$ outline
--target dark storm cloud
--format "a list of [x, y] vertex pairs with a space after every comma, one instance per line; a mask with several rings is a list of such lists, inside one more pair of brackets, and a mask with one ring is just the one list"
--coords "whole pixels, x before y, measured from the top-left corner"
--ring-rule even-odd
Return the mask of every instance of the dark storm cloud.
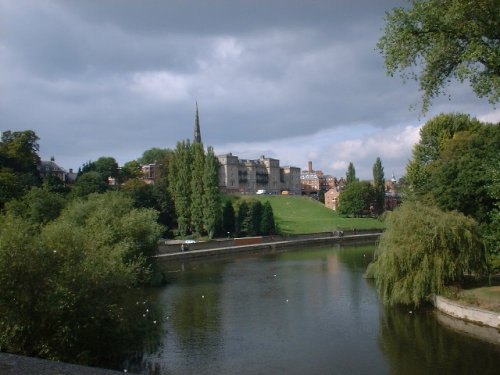
[[[199, 102], [203, 138], [206, 144], [218, 145], [252, 143], [252, 150], [258, 151], [255, 145], [261, 142], [264, 150], [273, 149], [272, 143], [305, 137], [310, 143], [320, 142], [312, 135], [337, 129], [349, 129], [351, 137], [361, 136], [361, 128], [401, 130], [409, 124], [416, 126], [422, 120], [407, 108], [419, 100], [415, 83], [403, 85], [399, 80], [386, 77], [381, 56], [374, 49], [384, 23], [384, 12], [405, 1], [339, 0], [258, 0], [254, 1], [216, 0], [210, 1], [178, 0], [159, 1], [117, 0], [23, 0], [0, 0], [0, 106], [1, 130], [33, 129], [40, 137], [42, 157], [55, 156], [66, 167], [77, 167], [86, 161], [104, 155], [114, 156], [121, 162], [136, 158], [149, 147], [173, 147], [178, 140], [192, 137], [194, 102]], [[438, 101], [431, 114], [441, 111], [465, 110], [477, 115], [490, 108], [483, 102], [473, 98], [467, 88], [453, 88], [454, 102]], [[323, 166], [332, 165], [331, 154], [310, 154], [323, 160]], [[285, 155], [274, 155], [282, 159], [299, 160]], [[342, 138], [331, 141], [345, 141], [348, 137], [343, 133]], [[334, 165], [344, 165], [344, 159]]]

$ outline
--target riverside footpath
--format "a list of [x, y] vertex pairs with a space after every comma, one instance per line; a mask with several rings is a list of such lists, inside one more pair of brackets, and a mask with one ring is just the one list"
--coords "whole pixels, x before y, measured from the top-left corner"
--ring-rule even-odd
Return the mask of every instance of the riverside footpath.
[[265, 236], [221, 239], [185, 244], [184, 241], [166, 241], [159, 244], [158, 254], [153, 257], [160, 262], [175, 260], [187, 260], [207, 257], [222, 256], [239, 253], [244, 253], [271, 252], [292, 247], [299, 247], [313, 245], [334, 244], [373, 243], [378, 239], [383, 230], [353, 230], [351, 231], [337, 231], [316, 233], [290, 236]]

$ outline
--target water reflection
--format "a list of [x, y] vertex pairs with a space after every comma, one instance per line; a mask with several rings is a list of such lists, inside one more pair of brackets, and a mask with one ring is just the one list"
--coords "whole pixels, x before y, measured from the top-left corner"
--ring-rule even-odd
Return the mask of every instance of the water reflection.
[[362, 276], [373, 255], [374, 246], [355, 247], [331, 247], [302, 249], [281, 253], [239, 256], [231, 259], [206, 261], [181, 265], [170, 265], [171, 283], [159, 292], [158, 299], [165, 309], [165, 333], [161, 349], [146, 358], [143, 373], [158, 374], [254, 374], [258, 373], [289, 374], [385, 374], [458, 373], [487, 373], [495, 368], [500, 368], [498, 350], [491, 346], [462, 337], [441, 327], [427, 312], [412, 313], [402, 310], [381, 308], [374, 286]]
[[486, 343], [466, 336], [445, 328], [437, 321], [432, 310], [426, 309], [415, 311], [399, 308], [385, 308], [380, 323], [380, 345], [390, 364], [392, 374], [398, 374], [498, 374], [500, 367], [500, 346]]

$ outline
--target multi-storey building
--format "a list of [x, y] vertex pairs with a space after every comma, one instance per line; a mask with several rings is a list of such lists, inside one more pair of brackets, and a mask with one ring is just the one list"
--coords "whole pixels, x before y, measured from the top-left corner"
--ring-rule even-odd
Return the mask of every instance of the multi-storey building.
[[258, 159], [253, 160], [241, 159], [231, 153], [217, 156], [219, 161], [219, 186], [221, 190], [227, 193], [235, 193], [254, 194], [258, 192], [265, 192], [271, 194], [280, 194], [285, 191], [291, 194], [300, 194], [300, 168], [288, 166], [286, 167], [280, 167], [278, 159], [268, 158], [262, 156]]
[[308, 161], [308, 169], [302, 171], [300, 176], [301, 188], [302, 194], [307, 195], [317, 195], [321, 191], [325, 192], [337, 186], [337, 182], [336, 178], [330, 175], [324, 175], [322, 171], [318, 170], [317, 171], [313, 170], [312, 165], [312, 161]]

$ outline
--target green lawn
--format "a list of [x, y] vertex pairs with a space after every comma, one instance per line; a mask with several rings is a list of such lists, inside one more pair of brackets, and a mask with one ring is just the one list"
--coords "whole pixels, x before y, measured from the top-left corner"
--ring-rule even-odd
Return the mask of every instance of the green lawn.
[[272, 206], [276, 222], [278, 224], [280, 232], [284, 234], [297, 234], [323, 232], [339, 229], [345, 230], [356, 229], [377, 229], [384, 228], [384, 224], [378, 220], [370, 218], [346, 218], [339, 216], [336, 212], [329, 209], [319, 202], [307, 197], [299, 196], [251, 195], [253, 196], [242, 196], [243, 199], [248, 198], [254, 198], [260, 200], [261, 202], [270, 201]]
[[469, 304], [476, 305], [485, 309], [500, 312], [500, 286], [489, 286], [485, 287], [463, 290], [458, 294], [458, 300]]

